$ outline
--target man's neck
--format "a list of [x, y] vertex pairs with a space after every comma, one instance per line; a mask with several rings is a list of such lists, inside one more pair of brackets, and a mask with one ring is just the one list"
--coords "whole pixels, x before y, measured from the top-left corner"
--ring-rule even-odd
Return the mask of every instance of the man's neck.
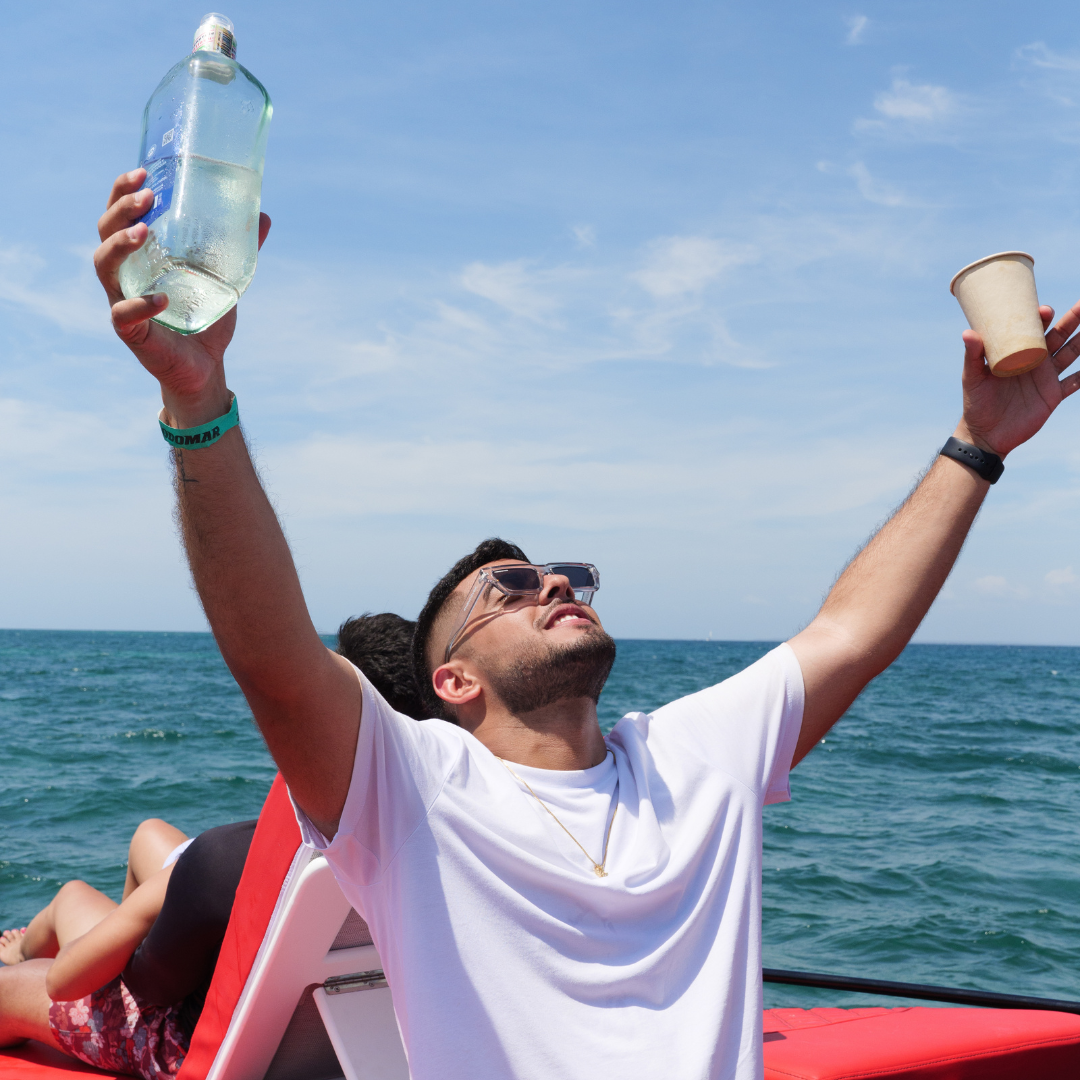
[[514, 715], [497, 706], [484, 709], [481, 715], [461, 716], [459, 723], [486, 746], [493, 754], [510, 762], [536, 768], [561, 771], [582, 770], [601, 764], [607, 755], [607, 748], [599, 726], [595, 703], [587, 697], [560, 701], [526, 714]]

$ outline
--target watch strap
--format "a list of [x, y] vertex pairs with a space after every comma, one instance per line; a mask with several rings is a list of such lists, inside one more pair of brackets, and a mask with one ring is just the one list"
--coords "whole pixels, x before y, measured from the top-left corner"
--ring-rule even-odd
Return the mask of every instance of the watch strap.
[[940, 456], [944, 456], [968, 466], [978, 475], [994, 485], [1004, 472], [1004, 463], [998, 455], [986, 451], [950, 436], [940, 452]]

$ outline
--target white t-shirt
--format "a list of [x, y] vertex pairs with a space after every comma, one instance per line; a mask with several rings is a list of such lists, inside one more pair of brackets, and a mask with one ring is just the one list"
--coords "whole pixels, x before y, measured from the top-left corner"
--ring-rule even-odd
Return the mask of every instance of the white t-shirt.
[[789, 798], [788, 774], [802, 719], [803, 684], [798, 661], [784, 644], [735, 677], [647, 714], [629, 713], [606, 738], [613, 755], [593, 769], [564, 773], [511, 764], [597, 861], [614, 807], [605, 878], [599, 878], [582, 852], [501, 762], [467, 731], [441, 720], [416, 721], [394, 712], [363, 678], [363, 713], [352, 781], [337, 835], [329, 845], [299, 812], [304, 838], [324, 851], [346, 896], [367, 922], [386, 971], [414, 1080], [701, 1080], [714, 1077], [754, 1080], [762, 1075], [761, 888], [762, 806]]

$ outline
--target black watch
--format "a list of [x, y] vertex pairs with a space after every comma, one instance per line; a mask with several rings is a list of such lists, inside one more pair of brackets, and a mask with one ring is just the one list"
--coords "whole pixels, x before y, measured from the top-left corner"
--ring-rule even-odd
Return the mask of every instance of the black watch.
[[978, 475], [992, 484], [996, 483], [1004, 472], [1004, 463], [998, 455], [985, 451], [973, 445], [959, 440], [954, 437], [950, 437], [940, 452], [940, 456], [944, 456], [968, 466]]

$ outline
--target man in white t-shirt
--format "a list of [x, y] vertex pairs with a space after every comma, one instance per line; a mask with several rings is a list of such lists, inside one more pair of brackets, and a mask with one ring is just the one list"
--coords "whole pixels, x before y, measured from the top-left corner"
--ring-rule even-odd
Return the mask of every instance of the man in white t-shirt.
[[[485, 606], [503, 620], [519, 615], [525, 633], [562, 635], [530, 673], [513, 672], [513, 689], [548, 706], [520, 712], [520, 726], [461, 725], [436, 719], [418, 723], [390, 709], [365, 677], [360, 732], [350, 790], [331, 845], [300, 809], [304, 837], [325, 851], [348, 898], [368, 922], [385, 966], [414, 1077], [657, 1077], [756, 1076], [761, 1070], [761, 812], [764, 804], [788, 798], [788, 774], [803, 714], [803, 681], [794, 651], [784, 644], [735, 677], [655, 711], [624, 717], [605, 740], [595, 720], [595, 702], [614, 657], [614, 645], [590, 610], [549, 573], [550, 602], [508, 597], [484, 585]], [[474, 581], [479, 565], [520, 574], [526, 560], [510, 544], [488, 540], [449, 574], [420, 619], [423, 629], [447, 584]], [[480, 649], [464, 641], [438, 673], [453, 680], [454, 705], [435, 699], [429, 711], [451, 716], [464, 696], [475, 702], [487, 689], [474, 675]], [[541, 733], [565, 711], [575, 718], [574, 743], [588, 748], [589, 758], [547, 757]], [[444, 633], [429, 649], [445, 653]], [[568, 670], [581, 685], [566, 685]]]
[[[161, 384], [165, 433], [175, 452], [179, 511], [194, 579], [217, 641], [289, 786], [307, 837], [325, 850], [346, 895], [368, 921], [387, 972], [414, 1080], [641, 1080], [761, 1076], [760, 868], [762, 807], [788, 797], [788, 773], [906, 644], [943, 584], [1005, 455], [1036, 433], [1062, 399], [1080, 387], [1080, 374], [1058, 378], [1080, 352], [1078, 304], [1046, 335], [1050, 357], [1033, 372], [1009, 380], [991, 377], [978, 335], [965, 333], [964, 414], [952, 438], [901, 508], [842, 573], [816, 618], [803, 631], [734, 678], [648, 714], [630, 713], [605, 739], [597, 722], [596, 701], [614, 658], [614, 646], [589, 602], [600, 582], [596, 570], [580, 563], [531, 565], [520, 550], [496, 541], [467, 557], [437, 586], [418, 622], [416, 666], [434, 718], [418, 723], [393, 712], [349, 662], [324, 648], [310, 620], [286, 542], [249, 459], [222, 364], [235, 321], [234, 310], [205, 332], [183, 338], [148, 320], [164, 306], [158, 297], [123, 298], [117, 276], [120, 263], [146, 241], [144, 173], [137, 169], [117, 179], [98, 229], [103, 241], [94, 258], [120, 336]], [[673, 566], [671, 588], [687, 589], [712, 566]], [[642, 604], [665, 602], [654, 585]], [[865, 448], [870, 456], [888, 455], [885, 445]]]

